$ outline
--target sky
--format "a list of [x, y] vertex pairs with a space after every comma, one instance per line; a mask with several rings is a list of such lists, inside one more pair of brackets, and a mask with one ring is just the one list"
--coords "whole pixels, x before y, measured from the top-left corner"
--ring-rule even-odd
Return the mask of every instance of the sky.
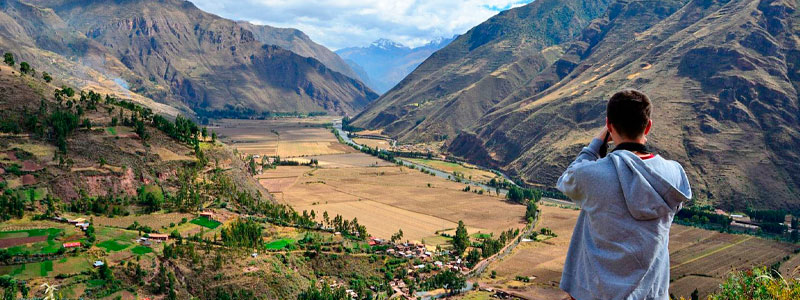
[[230, 19], [248, 21], [257, 24], [300, 29], [317, 42], [333, 50], [355, 46], [365, 46], [380, 38], [386, 38], [411, 47], [421, 46], [435, 39], [463, 33], [501, 11], [529, 3], [534, 0], [189, 0], [205, 11]]

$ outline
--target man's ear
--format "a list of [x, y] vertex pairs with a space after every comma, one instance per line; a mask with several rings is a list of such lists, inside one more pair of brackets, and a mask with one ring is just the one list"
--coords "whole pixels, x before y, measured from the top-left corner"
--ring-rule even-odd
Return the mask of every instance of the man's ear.
[[613, 128], [611, 124], [608, 119], [607, 117], [606, 120], [606, 127], [609, 133], [612, 133], [613, 132]]
[[648, 135], [651, 129], [652, 125], [652, 120], [648, 120], [648, 123], [645, 130], [644, 135]]

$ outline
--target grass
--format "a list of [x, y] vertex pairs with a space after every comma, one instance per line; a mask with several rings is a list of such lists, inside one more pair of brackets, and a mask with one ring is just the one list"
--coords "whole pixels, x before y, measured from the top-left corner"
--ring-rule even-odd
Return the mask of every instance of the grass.
[[40, 263], [40, 275], [44, 277], [48, 275], [49, 272], [53, 271], [53, 262], [49, 260], [48, 260]]
[[107, 240], [96, 245], [103, 248], [109, 251], [115, 251], [113, 252], [120, 251], [125, 249], [129, 246], [128, 245], [120, 243], [116, 240]]
[[220, 227], [221, 223], [217, 221], [205, 218], [206, 217], [200, 217], [194, 219], [190, 221], [190, 223], [204, 227], [211, 229], [216, 229], [219, 225]]
[[105, 284], [105, 280], [99, 279], [93, 279], [87, 281], [87, 287], [91, 287], [90, 288], [102, 286]]
[[[46, 188], [40, 187], [41, 188], [32, 189], [34, 188], [24, 189], [18, 190], [17, 193], [21, 198], [27, 201], [38, 201], [44, 199], [47, 191]], [[31, 195], [33, 196], [31, 199]]]
[[156, 185], [152, 184], [144, 187], [144, 193], [148, 194], [152, 194], [155, 198], [157, 200], [160, 202], [164, 202], [164, 196], [162, 191], [160, 187]]
[[487, 300], [492, 299], [493, 294], [489, 292], [479, 291], [474, 291], [468, 293], [461, 298], [461, 300]]
[[[0, 239], [8, 238], [21, 237], [32, 237], [48, 235], [50, 238], [54, 238], [63, 230], [56, 228], [49, 228], [45, 229], [34, 229], [24, 230], [8, 231], [0, 232]], [[28, 234], [20, 237], [20, 233], [26, 233]]]
[[134, 254], [141, 255], [147, 254], [153, 252], [152, 248], [143, 246], [136, 246], [130, 251], [133, 252]]
[[273, 250], [281, 250], [290, 246], [294, 244], [296, 241], [292, 239], [288, 238], [284, 238], [279, 240], [273, 241], [269, 243], [266, 245], [266, 249]]
[[106, 130], [107, 130], [109, 134], [116, 136], [117, 134], [116, 128], [114, 127], [107, 127]]
[[491, 236], [490, 234], [482, 233], [476, 233], [472, 235], [472, 238], [478, 239], [482, 239], [491, 238]]

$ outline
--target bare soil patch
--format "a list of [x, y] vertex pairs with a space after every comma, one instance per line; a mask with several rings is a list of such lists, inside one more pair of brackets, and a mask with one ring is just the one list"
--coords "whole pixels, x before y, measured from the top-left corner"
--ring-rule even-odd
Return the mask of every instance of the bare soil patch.
[[0, 248], [6, 248], [26, 244], [46, 241], [48, 238], [47, 234], [43, 236], [25, 237], [0, 239]]

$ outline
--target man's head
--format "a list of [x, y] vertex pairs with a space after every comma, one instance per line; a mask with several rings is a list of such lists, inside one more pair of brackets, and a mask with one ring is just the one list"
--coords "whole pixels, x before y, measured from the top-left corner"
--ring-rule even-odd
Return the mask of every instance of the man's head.
[[631, 89], [627, 89], [619, 92], [613, 95], [608, 103], [607, 110], [607, 126], [617, 144], [623, 141], [634, 141], [643, 142], [645, 134], [648, 134], [651, 126], [651, 104], [650, 100], [644, 93]]

